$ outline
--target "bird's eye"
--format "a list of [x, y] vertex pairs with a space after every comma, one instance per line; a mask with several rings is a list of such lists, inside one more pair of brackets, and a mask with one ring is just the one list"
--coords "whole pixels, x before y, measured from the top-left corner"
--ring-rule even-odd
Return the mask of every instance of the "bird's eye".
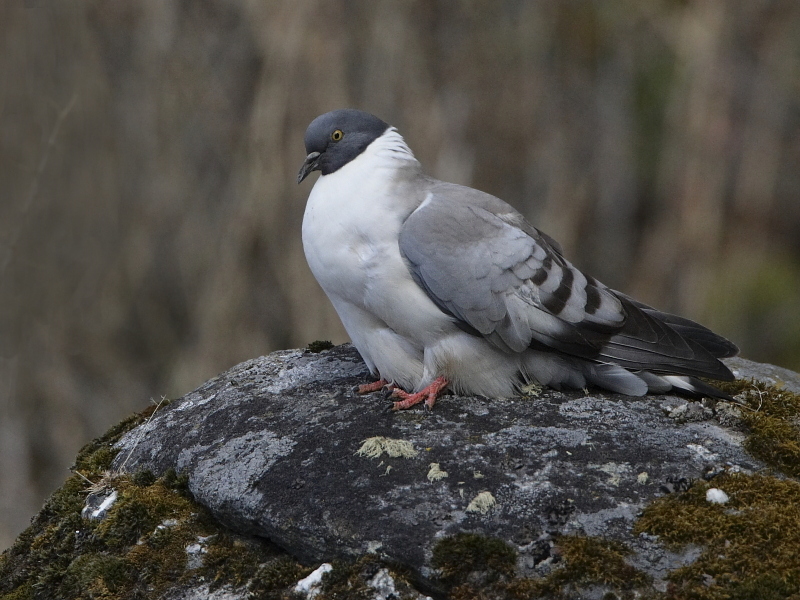
[[343, 137], [344, 133], [339, 129], [336, 129], [331, 135], [331, 137], [332, 141], [336, 142], [340, 141]]

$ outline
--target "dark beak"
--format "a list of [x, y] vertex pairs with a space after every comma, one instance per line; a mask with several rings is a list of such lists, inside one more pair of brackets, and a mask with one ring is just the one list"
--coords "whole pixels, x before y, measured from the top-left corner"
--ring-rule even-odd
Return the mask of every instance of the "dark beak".
[[300, 183], [313, 171], [319, 168], [318, 164], [320, 155], [320, 152], [311, 152], [306, 158], [298, 174], [297, 182]]

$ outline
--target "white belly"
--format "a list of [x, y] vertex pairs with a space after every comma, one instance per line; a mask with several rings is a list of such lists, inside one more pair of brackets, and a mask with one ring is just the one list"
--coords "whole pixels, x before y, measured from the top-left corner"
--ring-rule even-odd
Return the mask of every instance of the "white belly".
[[[519, 360], [500, 351], [481, 338], [467, 334], [457, 327], [453, 318], [442, 312], [414, 281], [399, 251], [398, 238], [400, 229], [407, 214], [398, 211], [381, 192], [387, 189], [384, 170], [365, 170], [362, 177], [353, 177], [359, 158], [336, 172], [318, 179], [309, 197], [302, 226], [303, 245], [308, 263], [315, 277], [332, 302], [347, 332], [372, 372], [409, 390], [419, 390], [441, 375], [448, 379], [455, 390], [491, 396], [506, 396], [513, 393], [513, 382], [519, 369]], [[358, 186], [347, 185], [355, 180]]]
[[423, 357], [426, 343], [445, 329], [454, 327], [451, 319], [441, 311], [414, 282], [400, 254], [397, 240], [404, 216], [380, 203], [381, 197], [370, 180], [361, 179], [356, 191], [341, 184], [339, 174], [347, 171], [348, 167], [319, 179], [310, 194], [303, 221], [303, 245], [308, 263], [315, 277], [331, 300], [352, 340], [372, 371], [409, 389], [418, 387], [424, 379]]

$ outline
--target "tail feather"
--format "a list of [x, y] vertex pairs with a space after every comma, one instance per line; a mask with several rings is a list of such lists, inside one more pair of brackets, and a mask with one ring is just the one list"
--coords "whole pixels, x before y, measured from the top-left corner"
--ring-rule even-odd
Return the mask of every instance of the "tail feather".
[[642, 396], [648, 393], [664, 394], [676, 390], [695, 397], [707, 397], [718, 398], [733, 401], [731, 396], [695, 377], [678, 375], [660, 375], [647, 371], [639, 371], [633, 372], [613, 364], [600, 364], [584, 363], [582, 370], [587, 382], [610, 391], [631, 396]]
[[713, 386], [693, 377], [685, 376], [665, 375], [661, 377], [671, 384], [673, 388], [681, 390], [693, 396], [705, 396], [714, 398], [718, 398], [730, 401], [735, 401], [733, 397], [725, 393]]
[[674, 390], [693, 396], [705, 396], [733, 400], [729, 395], [698, 378], [705, 378], [729, 381], [736, 377], [720, 359], [738, 354], [738, 349], [734, 344], [703, 326], [683, 317], [659, 311], [616, 291], [627, 318], [616, 331], [599, 330], [588, 325], [572, 325], [560, 333], [533, 339], [523, 363], [523, 372], [543, 384], [553, 387], [583, 387], [586, 382], [624, 395], [641, 396], [647, 393], [667, 393]]
[[737, 349], [734, 345], [707, 329], [687, 319], [658, 311], [618, 293], [626, 312], [627, 319], [621, 330], [606, 341], [597, 358], [605, 362], [613, 362], [631, 370], [649, 371], [658, 374], [674, 374], [725, 380], [731, 380], [735, 377], [716, 355], [727, 355]]
[[635, 374], [646, 382], [649, 392], [661, 394], [667, 393], [673, 389], [673, 385], [667, 381], [661, 376], [645, 371], [639, 371]]
[[716, 358], [724, 358], [737, 355], [739, 351], [738, 347], [730, 341], [707, 328], [695, 322], [680, 316], [660, 311], [615, 290], [616, 294], [651, 317], [657, 320], [667, 324], [684, 338], [692, 340], [698, 344]]
[[648, 393], [663, 394], [676, 391], [695, 397], [710, 397], [734, 401], [731, 396], [693, 376], [655, 373], [647, 370], [630, 370], [613, 363], [601, 363], [573, 357], [558, 353], [529, 351], [521, 367], [526, 380], [533, 379], [539, 383], [556, 389], [567, 388], [579, 389], [591, 384], [612, 392], [630, 396], [642, 396]]
[[636, 374], [623, 368], [618, 365], [605, 363], [598, 364], [590, 363], [584, 364], [584, 371], [587, 381], [593, 384], [610, 391], [631, 396], [644, 396], [648, 391], [648, 383]]

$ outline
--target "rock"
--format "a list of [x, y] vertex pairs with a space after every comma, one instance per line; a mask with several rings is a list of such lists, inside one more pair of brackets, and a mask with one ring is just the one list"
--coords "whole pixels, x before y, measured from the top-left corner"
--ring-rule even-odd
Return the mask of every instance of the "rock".
[[714, 410], [717, 419], [721, 425], [728, 427], [737, 427], [741, 425], [742, 421], [742, 413], [740, 408], [735, 404], [727, 402], [717, 402]]
[[[305, 563], [317, 563], [335, 558], [354, 559], [368, 553], [408, 566], [424, 590], [441, 591], [441, 575], [432, 563], [434, 545], [441, 539], [464, 531], [500, 538], [517, 550], [521, 575], [540, 573], [537, 566], [550, 560], [553, 536], [575, 533], [625, 541], [638, 552], [632, 562], [657, 579], [692, 556], [654, 554], [650, 542], [631, 534], [632, 523], [643, 507], [658, 496], [713, 471], [728, 467], [746, 473], [765, 466], [742, 449], [743, 433], [720, 425], [709, 407], [672, 396], [626, 397], [604, 392], [542, 390], [537, 397], [494, 400], [446, 395], [432, 411], [388, 412], [390, 404], [380, 393], [360, 397], [351, 390], [370, 377], [354, 348], [344, 345], [319, 353], [285, 350], [240, 364], [163, 409], [121, 439], [116, 464], [131, 472], [144, 469], [160, 474], [171, 468], [187, 476], [190, 492], [220, 520], [238, 532], [268, 538]], [[739, 359], [734, 364], [740, 376], [765, 376], [764, 366]], [[790, 387], [800, 382], [789, 373], [770, 369], [767, 376]], [[430, 476], [433, 466], [448, 477]]]
[[92, 520], [103, 520], [113, 506], [117, 498], [117, 494], [116, 490], [110, 489], [97, 493], [93, 493], [88, 495], [83, 509], [80, 514], [84, 518]]
[[751, 378], [766, 383], [770, 385], [796, 393], [800, 393], [800, 374], [781, 367], [764, 363], [759, 363], [739, 357], [733, 357], [723, 361], [732, 371], [737, 378]]
[[[73, 475], [52, 497], [11, 549], [0, 557], [0, 599], [24, 597], [33, 589], [57, 597], [135, 598], [152, 592], [168, 600], [257, 597], [357, 597], [380, 599], [442, 597], [515, 597], [600, 598], [665, 593], [670, 585], [728, 593], [726, 578], [691, 580], [691, 573], [726, 573], [728, 559], [740, 566], [752, 555], [752, 544], [768, 535], [780, 555], [793, 556], [794, 532], [800, 530], [800, 485], [794, 477], [800, 396], [736, 381], [730, 388], [742, 404], [659, 395], [633, 398], [595, 390], [562, 392], [530, 386], [521, 397], [503, 399], [445, 396], [433, 408], [393, 412], [381, 392], [358, 397], [352, 388], [370, 379], [364, 364], [350, 345], [283, 351], [239, 364], [182, 398], [131, 417], [80, 451]], [[800, 375], [737, 358], [729, 362], [739, 377], [752, 377], [787, 390], [800, 389]], [[795, 564], [757, 555], [741, 584], [774, 586], [772, 598], [800, 592], [779, 577], [763, 580], [762, 561], [794, 574]], [[783, 474], [762, 474], [766, 465], [746, 451], [747, 447]], [[766, 534], [749, 514], [765, 515]]]
[[[369, 587], [373, 589], [375, 595], [373, 600], [396, 600], [400, 598], [402, 593], [398, 591], [395, 581], [388, 570], [384, 568], [379, 570], [368, 583]], [[424, 597], [416, 594], [414, 600], [433, 600], [429, 597]]]
[[237, 589], [221, 588], [212, 590], [208, 584], [201, 584], [197, 586], [178, 586], [163, 597], [163, 600], [242, 600], [246, 592]]
[[707, 501], [716, 504], [726, 504], [729, 500], [729, 496], [723, 491], [717, 488], [709, 488], [706, 493], [706, 497]]
[[294, 588], [294, 592], [300, 594], [309, 599], [313, 598], [319, 594], [321, 586], [323, 575], [332, 571], [334, 567], [329, 563], [323, 563], [323, 564], [297, 583]]

